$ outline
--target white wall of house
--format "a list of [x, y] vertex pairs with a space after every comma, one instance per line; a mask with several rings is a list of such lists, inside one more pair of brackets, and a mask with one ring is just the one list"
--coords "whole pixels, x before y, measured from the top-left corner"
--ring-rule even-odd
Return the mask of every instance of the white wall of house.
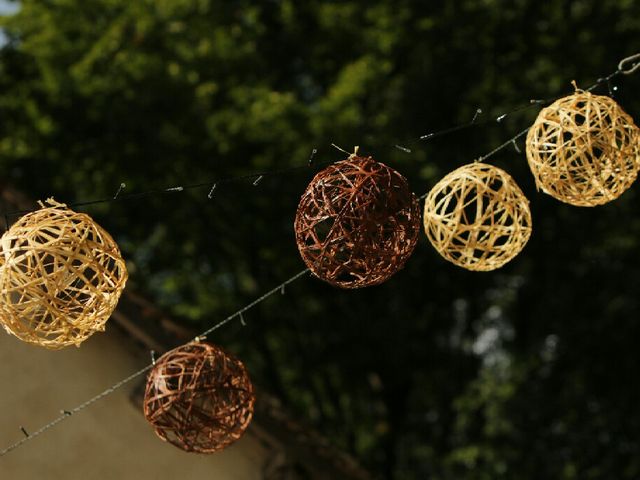
[[[48, 480], [99, 479], [180, 479], [261, 480], [263, 468], [271, 455], [250, 431], [238, 442], [222, 452], [209, 455], [188, 454], [160, 440], [146, 422], [141, 412], [130, 400], [131, 391], [137, 385], [136, 380], [17, 449], [0, 458], [0, 480], [44, 479]], [[0, 450], [23, 437], [20, 426], [32, 432], [58, 415], [62, 409], [71, 409], [148, 363], [151, 358], [113, 325], [106, 332], [95, 334], [79, 348], [69, 347], [60, 351], [50, 351], [24, 343], [0, 329]]]

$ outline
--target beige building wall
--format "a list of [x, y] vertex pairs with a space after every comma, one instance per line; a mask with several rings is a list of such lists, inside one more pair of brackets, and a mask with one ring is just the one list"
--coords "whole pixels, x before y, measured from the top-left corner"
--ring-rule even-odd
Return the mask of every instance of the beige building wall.
[[[266, 464], [271, 454], [251, 431], [238, 442], [222, 452], [209, 455], [188, 454], [160, 440], [146, 422], [140, 410], [130, 399], [132, 391], [139, 384], [136, 380], [71, 417], [17, 449], [0, 458], [0, 480], [154, 479], [260, 480]], [[114, 324], [107, 323], [107, 332], [95, 334], [79, 348], [69, 347], [60, 351], [50, 351], [24, 343], [0, 329], [0, 450], [24, 437], [20, 425], [32, 432], [59, 415], [62, 410], [69, 410], [149, 363], [150, 357]]]

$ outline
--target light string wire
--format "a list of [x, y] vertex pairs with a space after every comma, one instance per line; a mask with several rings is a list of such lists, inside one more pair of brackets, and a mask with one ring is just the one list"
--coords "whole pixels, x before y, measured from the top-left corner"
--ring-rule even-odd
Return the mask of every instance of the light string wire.
[[[491, 157], [497, 153], [510, 146], [515, 144], [518, 139], [527, 134], [531, 127], [527, 127], [503, 143], [486, 154], [482, 156], [475, 160], [477, 162], [482, 162]], [[425, 200], [429, 193], [427, 192], [418, 197], [421, 200]]]
[[[152, 369], [155, 364], [155, 359], [149, 364], [107, 388], [103, 391], [70, 410], [62, 410], [62, 414], [31, 433], [21, 426], [20, 428], [25, 436], [20, 440], [12, 444], [0, 451], [1, 457], [22, 446], [67, 419], [92, 405]], [[310, 269], [306, 268], [281, 283], [195, 337], [191, 342], [197, 342], [205, 339], [208, 335], [237, 318], [244, 324], [243, 314], [264, 301], [278, 292], [284, 292], [285, 287], [309, 273]], [[607, 83], [620, 74], [628, 75], [640, 69], [640, 53], [624, 59], [620, 62], [616, 71], [608, 76], [599, 79], [585, 91], [592, 91], [603, 83]], [[151, 191], [128, 195], [128, 199], [154, 193], [164, 193], [172, 191], [182, 191], [188, 188], [201, 188], [205, 186], [212, 187], [225, 179], [212, 183], [203, 183], [165, 189], [158, 189]], [[478, 159], [481, 161], [487, 159], [512, 144], [518, 139], [529, 131], [530, 127], [527, 128]], [[254, 182], [266, 175], [282, 173], [284, 170], [273, 172], [267, 172], [260, 174], [253, 174], [230, 178], [225, 181], [253, 178]], [[116, 201], [119, 193], [123, 187], [122, 184], [114, 198], [81, 202], [72, 205], [77, 206], [83, 206]], [[473, 122], [447, 129], [443, 132], [449, 133], [478, 124]], [[308, 167], [295, 167], [286, 171], [296, 170]], [[430, 134], [422, 137], [433, 138], [437, 134]], [[309, 165], [317, 150], [313, 149]], [[5, 218], [10, 214], [16, 214], [20, 212], [10, 212], [4, 214]], [[426, 193], [419, 198], [423, 200], [427, 197]], [[546, 101], [535, 101], [536, 105]], [[516, 111], [529, 107], [520, 107]], [[499, 121], [505, 116], [498, 117]]]
[[[605, 83], [609, 85], [609, 90], [611, 95], [611, 81], [616, 77], [620, 75], [629, 75], [634, 73], [640, 69], [640, 53], [622, 59], [618, 65], [618, 69], [607, 76], [597, 79], [595, 83], [588, 87], [583, 91], [591, 92], [601, 85]], [[517, 146], [516, 141], [528, 133], [532, 126], [527, 127], [486, 154], [479, 157], [476, 161], [482, 162], [508, 147], [512, 145]], [[543, 100], [531, 100], [532, 105], [539, 105], [553, 102], [564, 97], [560, 96], [551, 99]], [[425, 200], [429, 192], [426, 192], [418, 198], [421, 200]], [[500, 121], [504, 117], [500, 116], [496, 121]], [[518, 111], [529, 107], [521, 107]], [[463, 126], [455, 130], [466, 128]], [[468, 124], [470, 127], [472, 124]]]
[[[75, 407], [69, 410], [62, 410], [61, 415], [55, 418], [35, 431], [30, 433], [23, 427], [19, 427], [25, 435], [25, 437], [0, 451], [0, 458], [44, 433], [53, 427], [97, 402], [99, 400], [113, 393], [128, 383], [144, 374], [153, 368], [155, 361], [138, 370], [127, 377], [115, 383], [98, 394]], [[285, 287], [294, 282], [311, 271], [307, 268], [299, 272], [265, 293], [248, 304], [217, 323], [197, 336], [188, 343], [197, 342], [205, 340], [208, 335], [218, 329], [235, 319], [239, 319], [244, 323], [243, 313], [244, 313], [261, 303], [278, 292], [283, 292]]]
[[[296, 166], [290, 168], [257, 172], [235, 176], [224, 177], [214, 180], [189, 184], [169, 186], [131, 193], [121, 193], [126, 187], [126, 183], [121, 183], [114, 196], [71, 203], [66, 204], [70, 208], [83, 207], [126, 200], [139, 199], [147, 196], [182, 192], [196, 189], [209, 188], [208, 199], [212, 198], [217, 187], [224, 184], [252, 180], [255, 187], [266, 177], [283, 175], [315, 167], [325, 166], [336, 162], [333, 161], [314, 162], [315, 157], [318, 153], [318, 148], [313, 148], [308, 159], [308, 165]], [[470, 121], [425, 134], [408, 141], [387, 146], [408, 153], [413, 153], [406, 145], [411, 145], [472, 128], [496, 122], [501, 123], [508, 117], [525, 110], [550, 103], [563, 97], [560, 96], [548, 99], [531, 99], [528, 104], [519, 106], [492, 119], [477, 121], [482, 111], [479, 107]], [[613, 94], [610, 81], [620, 74], [631, 74], [640, 68], [640, 52], [620, 61], [617, 70], [608, 76], [599, 79], [585, 91], [590, 91], [605, 83], [609, 85], [609, 93]], [[6, 219], [7, 230], [10, 224], [9, 217], [20, 216], [38, 210], [37, 208], [23, 210], [8, 211], [0, 213]], [[480, 158], [486, 159], [512, 143], [526, 133], [528, 129], [508, 141], [501, 147]]]
[[[121, 183], [115, 195], [110, 197], [76, 202], [65, 204], [70, 208], [90, 206], [94, 205], [141, 198], [154, 195], [183, 192], [189, 190], [205, 188], [210, 188], [208, 198], [212, 199], [215, 191], [219, 185], [241, 181], [253, 180], [253, 185], [257, 186], [265, 177], [282, 175], [308, 169], [314, 166], [324, 166], [334, 162], [329, 161], [317, 163], [312, 162], [318, 150], [314, 148], [309, 158], [308, 165], [270, 171], [264, 171], [236, 176], [225, 177], [212, 181], [181, 185], [170, 186], [132, 193], [121, 193], [126, 187], [126, 183]], [[3, 212], [2, 215], [7, 219], [14, 216], [20, 216], [38, 210], [38, 208], [27, 209]]]
[[[262, 171], [235, 176], [224, 177], [211, 181], [180, 185], [172, 185], [139, 192], [122, 193], [126, 186], [124, 182], [120, 184], [114, 196], [75, 202], [65, 204], [70, 208], [83, 207], [128, 200], [140, 199], [149, 196], [183, 192], [196, 189], [209, 188], [208, 198], [212, 199], [217, 187], [224, 184], [253, 180], [253, 185], [257, 186], [265, 177], [277, 176], [296, 172], [314, 167], [326, 166], [337, 162], [335, 161], [314, 162], [315, 157], [319, 153], [318, 148], [313, 148], [308, 158], [307, 165], [269, 171]], [[426, 134], [402, 144], [387, 145], [410, 154], [411, 150], [402, 145], [410, 145], [454, 133], [463, 130], [495, 122], [501, 122], [507, 117], [540, 104], [547, 103], [555, 99], [548, 100], [530, 100], [530, 104], [520, 106], [500, 115], [494, 120], [476, 121], [482, 110], [477, 108], [476, 113], [471, 121], [449, 127]], [[7, 211], [0, 213], [5, 218], [8, 230], [10, 217], [21, 216], [40, 209], [36, 208]], [[337, 147], [332, 142], [331, 147]]]
[[[530, 99], [529, 104], [523, 105], [501, 114], [494, 118], [478, 121], [479, 116], [484, 112], [478, 107], [471, 121], [420, 136], [419, 138], [402, 144], [394, 144], [393, 147], [406, 153], [413, 153], [405, 146], [414, 144], [420, 141], [428, 140], [452, 133], [478, 126], [496, 122], [499, 123], [516, 113], [530, 109], [539, 106], [549, 104], [564, 97], [560, 95], [555, 97], [544, 99]], [[640, 68], [640, 53], [625, 58], [619, 62], [617, 70], [605, 77], [598, 78], [595, 83], [584, 91], [591, 92], [602, 84], [607, 84], [609, 89], [609, 93], [613, 98], [615, 87], [612, 88], [611, 81], [616, 77], [623, 74], [628, 75], [634, 73]], [[526, 133], [527, 129], [508, 141], [504, 146], [482, 157], [483, 159], [491, 156], [512, 143]]]

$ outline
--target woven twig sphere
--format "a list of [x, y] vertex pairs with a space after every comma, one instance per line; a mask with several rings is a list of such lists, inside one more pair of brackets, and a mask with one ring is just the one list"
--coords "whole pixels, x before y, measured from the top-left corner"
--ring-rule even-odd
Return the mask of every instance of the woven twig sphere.
[[528, 161], [538, 189], [563, 202], [578, 206], [594, 206], [604, 204], [619, 197], [635, 181], [640, 164], [640, 135], [631, 117], [625, 113], [617, 103], [609, 97], [596, 95], [578, 90], [575, 94], [562, 98], [542, 110], [528, 133], [526, 148]]
[[424, 224], [426, 233], [433, 246], [444, 258], [461, 267], [476, 271], [490, 271], [501, 267], [512, 259], [524, 248], [531, 234], [531, 218], [528, 201], [514, 180], [504, 171], [496, 167], [481, 163], [473, 163], [462, 167], [448, 174], [434, 186], [426, 198], [424, 213]]
[[0, 321], [7, 331], [24, 341], [52, 349], [58, 349], [71, 345], [78, 345], [95, 332], [104, 330], [106, 322], [112, 313], [125, 286], [127, 275], [125, 263], [116, 244], [109, 234], [85, 214], [72, 211], [65, 206], [49, 200], [51, 206], [30, 213], [20, 218], [1, 238], [2, 251], [0, 257]]
[[255, 399], [252, 385], [244, 366], [239, 360], [211, 344], [199, 342], [179, 347], [165, 354], [158, 360], [148, 377], [144, 401], [144, 415], [162, 439], [188, 452], [211, 453], [222, 449], [239, 439], [251, 421]]
[[396, 171], [372, 159], [353, 155], [347, 159], [332, 165], [318, 173], [312, 180], [301, 198], [297, 211], [294, 225], [297, 244], [303, 260], [316, 276], [333, 285], [345, 288], [356, 288], [380, 284], [402, 268], [416, 245], [420, 222], [418, 201], [411, 191], [405, 178]]

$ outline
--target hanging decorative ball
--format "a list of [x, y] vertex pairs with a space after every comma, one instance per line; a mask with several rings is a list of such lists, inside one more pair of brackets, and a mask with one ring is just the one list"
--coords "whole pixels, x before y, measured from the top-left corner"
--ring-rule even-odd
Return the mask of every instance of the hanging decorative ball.
[[216, 346], [201, 341], [179, 347], [160, 357], [149, 374], [144, 397], [144, 414], [160, 438], [188, 452], [210, 453], [223, 449], [240, 438], [251, 421], [255, 399], [252, 385], [244, 365], [237, 359]]
[[640, 165], [640, 134], [631, 117], [612, 99], [576, 89], [574, 94], [560, 99], [542, 110], [528, 133], [526, 145], [527, 158], [538, 189], [563, 202], [578, 206], [594, 206], [604, 204], [619, 197], [635, 181]]
[[310, 182], [299, 203], [294, 224], [297, 245], [304, 262], [316, 276], [333, 285], [344, 288], [359, 288], [382, 283], [403, 267], [416, 246], [420, 222], [418, 201], [409, 188], [407, 181], [401, 174], [372, 158], [358, 156], [357, 151], [347, 159], [336, 163], [321, 171]]
[[461, 267], [475, 271], [490, 271], [501, 267], [511, 260], [523, 249], [530, 237], [532, 225], [528, 201], [514, 180], [505, 171], [493, 166], [477, 162], [459, 168], [447, 175], [435, 185], [426, 198], [424, 213], [424, 225], [427, 236], [434, 247], [444, 258]]
[[24, 341], [51, 349], [58, 349], [71, 345], [77, 346], [96, 331], [104, 331], [106, 322], [115, 308], [127, 280], [127, 270], [117, 245], [108, 233], [98, 225], [86, 214], [75, 212], [49, 198], [47, 207], [41, 203], [41, 209], [27, 214], [20, 218], [1, 238], [0, 267], [0, 321], [6, 331]]

